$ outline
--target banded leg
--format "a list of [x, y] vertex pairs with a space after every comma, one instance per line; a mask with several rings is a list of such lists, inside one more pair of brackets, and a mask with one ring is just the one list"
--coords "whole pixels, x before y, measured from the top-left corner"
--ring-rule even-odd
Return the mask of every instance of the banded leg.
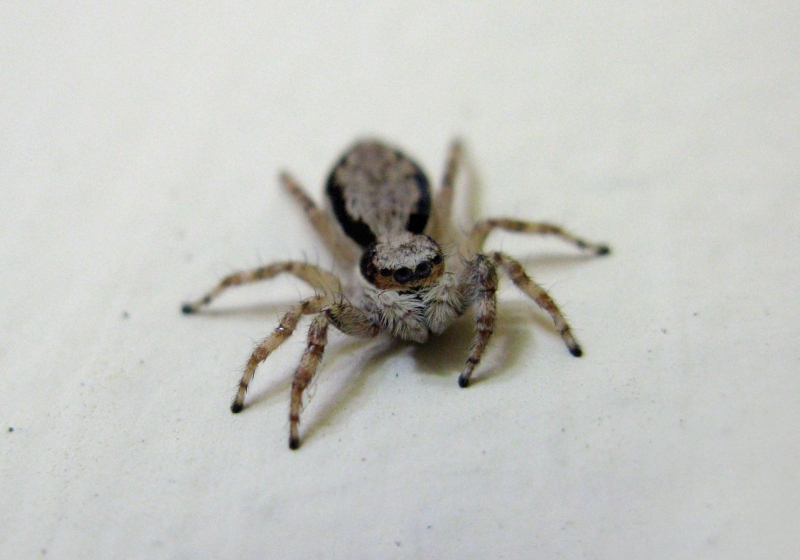
[[299, 432], [299, 424], [303, 393], [310, 383], [316, 373], [323, 355], [327, 340], [328, 318], [324, 313], [320, 313], [313, 320], [308, 332], [308, 344], [294, 375], [291, 391], [290, 412], [289, 416], [290, 424], [289, 447], [296, 450], [300, 445]]
[[343, 233], [333, 221], [332, 216], [320, 209], [297, 181], [289, 174], [285, 172], [280, 175], [280, 180], [284, 187], [295, 199], [299, 204], [317, 232], [333, 251], [344, 260], [356, 262], [358, 248]]
[[316, 266], [305, 263], [293, 261], [284, 261], [261, 267], [248, 271], [234, 273], [224, 278], [214, 289], [198, 300], [183, 305], [182, 312], [188, 314], [196, 312], [213, 301], [227, 288], [257, 281], [270, 279], [281, 273], [291, 274], [307, 283], [317, 290], [330, 293], [337, 293], [341, 291], [340, 282], [336, 276]]
[[295, 373], [292, 385], [289, 417], [290, 425], [289, 448], [296, 449], [300, 446], [299, 431], [300, 414], [303, 406], [302, 397], [304, 392], [312, 380], [317, 371], [322, 358], [327, 341], [327, 331], [330, 323], [344, 333], [353, 336], [364, 338], [375, 336], [380, 332], [380, 328], [370, 320], [366, 313], [359, 308], [344, 302], [337, 302], [319, 312], [312, 322], [308, 332], [308, 344]]
[[246, 365], [236, 396], [231, 406], [231, 411], [236, 414], [242, 410], [246, 391], [253, 378], [257, 366], [262, 362], [285, 341], [292, 335], [302, 315], [317, 313], [324, 305], [327, 298], [323, 296], [316, 296], [305, 300], [288, 311], [283, 317], [273, 333], [261, 342], [254, 350]]
[[434, 198], [431, 225], [429, 233], [433, 238], [438, 240], [447, 233], [450, 225], [453, 197], [454, 184], [458, 170], [461, 164], [463, 149], [461, 142], [456, 140], [451, 144], [441, 187]]
[[526, 274], [521, 264], [517, 261], [504, 253], [496, 252], [490, 254], [490, 258], [497, 266], [502, 267], [517, 287], [532, 299], [553, 318], [554, 324], [572, 355], [579, 358], [582, 354], [582, 350], [572, 333], [568, 323], [557, 305], [548, 293], [537, 283]]
[[608, 245], [591, 243], [570, 233], [558, 226], [546, 223], [532, 222], [500, 218], [502, 219], [488, 219], [476, 224], [470, 235], [468, 245], [472, 255], [482, 251], [486, 239], [493, 229], [502, 229], [508, 231], [536, 234], [553, 235], [565, 241], [574, 245], [580, 249], [592, 251], [597, 255], [605, 255], [611, 253]]
[[458, 381], [460, 387], [465, 388], [469, 385], [470, 378], [475, 368], [480, 361], [493, 333], [496, 319], [496, 293], [498, 282], [497, 273], [495, 267], [486, 256], [478, 254], [468, 265], [462, 274], [461, 283], [468, 291], [465, 298], [467, 304], [476, 307], [476, 330], [470, 353], [464, 369], [460, 375]]

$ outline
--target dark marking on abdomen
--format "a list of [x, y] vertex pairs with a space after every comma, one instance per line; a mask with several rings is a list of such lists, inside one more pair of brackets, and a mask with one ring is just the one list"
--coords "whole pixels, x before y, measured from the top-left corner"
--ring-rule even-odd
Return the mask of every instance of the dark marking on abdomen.
[[[420, 235], [424, 230], [430, 216], [431, 208], [431, 198], [429, 182], [425, 174], [417, 164], [401, 152], [374, 142], [360, 142], [342, 156], [331, 171], [325, 189], [334, 214], [347, 235], [362, 247], [366, 247], [375, 242], [381, 225], [387, 226], [382, 233], [394, 233], [404, 230]], [[391, 228], [386, 224], [372, 224], [364, 222], [361, 218], [349, 214], [347, 206], [346, 194], [351, 197], [363, 196], [363, 203], [367, 205], [383, 198], [385, 192], [388, 199], [396, 199], [417, 200], [413, 207], [393, 216], [405, 219], [402, 225], [394, 224]], [[358, 192], [342, 181], [340, 173], [345, 176], [356, 174], [360, 175], [358, 183], [363, 192]], [[347, 161], [352, 155], [358, 162], [358, 157], [364, 155], [375, 156], [370, 162], [372, 166], [355, 164]], [[390, 170], [398, 171], [404, 179], [400, 181], [392, 182]], [[387, 192], [393, 188], [398, 190], [394, 193]], [[407, 173], [399, 172], [403, 167]]]

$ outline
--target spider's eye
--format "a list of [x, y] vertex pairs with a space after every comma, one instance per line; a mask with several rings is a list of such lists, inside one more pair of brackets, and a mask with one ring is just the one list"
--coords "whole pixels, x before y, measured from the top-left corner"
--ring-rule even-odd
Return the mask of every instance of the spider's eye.
[[412, 278], [413, 274], [410, 268], [402, 267], [394, 272], [394, 278], [397, 282], [402, 284], [408, 282]]
[[430, 274], [432, 269], [432, 265], [428, 262], [423, 262], [418, 264], [415, 270], [415, 276], [418, 278], [427, 278]]
[[433, 263], [437, 265], [441, 263], [443, 259], [442, 255], [440, 254], [436, 254], [432, 260]]
[[382, 268], [379, 272], [381, 276], [388, 277], [392, 275], [392, 271], [390, 269], [386, 268]]

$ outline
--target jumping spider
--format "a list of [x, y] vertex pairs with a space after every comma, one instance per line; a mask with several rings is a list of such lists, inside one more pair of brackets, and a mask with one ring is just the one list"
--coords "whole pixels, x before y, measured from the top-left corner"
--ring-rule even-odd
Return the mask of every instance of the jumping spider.
[[235, 413], [242, 411], [245, 394], [258, 365], [292, 335], [302, 315], [314, 315], [309, 329], [307, 346], [294, 375], [291, 391], [289, 448], [299, 448], [299, 424], [303, 394], [317, 371], [326, 345], [329, 324], [347, 335], [368, 338], [386, 332], [402, 340], [423, 343], [433, 334], [442, 333], [471, 306], [476, 310], [476, 329], [471, 349], [457, 383], [466, 388], [493, 332], [496, 319], [498, 268], [507, 274], [513, 283], [550, 315], [573, 357], [583, 353], [561, 311], [546, 291], [526, 274], [520, 262], [502, 252], [482, 252], [485, 240], [493, 229], [552, 235], [599, 256], [610, 253], [606, 245], [589, 243], [554, 225], [500, 218], [480, 221], [462, 242], [460, 254], [446, 255], [441, 246], [450, 243], [449, 233], [454, 180], [461, 162], [462, 146], [457, 141], [451, 146], [441, 189], [432, 199], [427, 177], [416, 163], [399, 151], [372, 139], [356, 143], [339, 160], [328, 177], [326, 209], [322, 211], [290, 175], [281, 174], [281, 183], [302, 207], [314, 227], [351, 273], [338, 276], [305, 262], [285, 261], [230, 275], [200, 300], [183, 305], [183, 313], [195, 313], [231, 286], [272, 278], [281, 273], [291, 274], [313, 287], [317, 294], [298, 303], [286, 313], [273, 333], [257, 345], [246, 366], [230, 410]]

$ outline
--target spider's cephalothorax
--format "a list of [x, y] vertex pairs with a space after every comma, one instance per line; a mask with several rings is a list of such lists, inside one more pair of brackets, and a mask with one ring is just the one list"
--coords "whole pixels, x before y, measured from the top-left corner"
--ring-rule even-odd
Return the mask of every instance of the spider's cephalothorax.
[[552, 224], [505, 219], [490, 219], [479, 222], [460, 244], [461, 254], [448, 257], [442, 253], [441, 242], [452, 243], [450, 221], [453, 185], [463, 150], [457, 141], [451, 148], [441, 189], [432, 200], [427, 178], [419, 166], [401, 152], [373, 140], [356, 143], [335, 165], [327, 181], [328, 210], [322, 210], [288, 174], [281, 175], [282, 183], [301, 205], [312, 223], [343, 265], [355, 268], [352, 282], [304, 262], [286, 261], [230, 275], [203, 298], [183, 306], [184, 313], [196, 312], [230, 286], [271, 278], [280, 273], [290, 273], [317, 289], [317, 294], [297, 304], [284, 315], [278, 327], [256, 347], [247, 364], [231, 409], [238, 413], [243, 407], [245, 394], [257, 367], [294, 332], [302, 315], [314, 315], [308, 334], [308, 343], [294, 376], [291, 393], [289, 446], [295, 450], [299, 445], [299, 423], [303, 394], [318, 369], [326, 344], [329, 325], [353, 337], [373, 337], [383, 332], [407, 341], [425, 342], [431, 334], [441, 333], [469, 308], [475, 309], [476, 329], [472, 346], [459, 380], [460, 387], [467, 387], [493, 332], [495, 322], [498, 269], [549, 314], [572, 355], [580, 356], [582, 351], [554, 300], [525, 272], [521, 264], [503, 252], [483, 252], [484, 241], [493, 229], [553, 235], [600, 256], [609, 253], [607, 246], [587, 242]]
[[431, 286], [437, 282], [444, 271], [444, 258], [438, 244], [429, 236], [407, 232], [388, 235], [371, 244], [365, 249], [360, 261], [359, 271], [363, 279], [379, 290], [411, 291]]

